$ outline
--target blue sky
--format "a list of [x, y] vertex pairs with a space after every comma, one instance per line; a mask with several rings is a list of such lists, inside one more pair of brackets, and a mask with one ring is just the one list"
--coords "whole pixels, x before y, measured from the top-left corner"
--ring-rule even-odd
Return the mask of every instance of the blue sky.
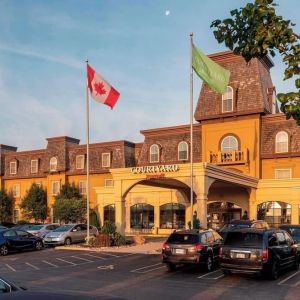
[[[234, 0], [164, 0], [50, 0], [0, 0], [0, 143], [15, 146], [20, 150], [38, 149], [47, 147], [45, 138], [66, 135], [80, 139], [85, 144], [85, 93], [86, 75], [85, 62], [88, 58], [91, 66], [122, 94], [113, 111], [104, 105], [91, 101], [90, 112], [90, 143], [117, 140], [127, 140], [139, 143], [144, 139], [139, 130], [185, 124], [189, 124], [189, 33], [194, 32], [194, 43], [206, 54], [227, 50], [224, 45], [218, 44], [213, 35], [210, 25], [213, 20], [227, 18], [231, 9], [238, 8], [252, 1]], [[295, 31], [300, 33], [299, 0], [276, 0], [278, 13], [296, 23]], [[273, 58], [275, 66], [272, 71], [273, 82], [278, 92], [293, 91], [293, 81], [282, 82], [284, 66], [279, 57]], [[202, 82], [194, 75], [194, 103], [196, 103]]]

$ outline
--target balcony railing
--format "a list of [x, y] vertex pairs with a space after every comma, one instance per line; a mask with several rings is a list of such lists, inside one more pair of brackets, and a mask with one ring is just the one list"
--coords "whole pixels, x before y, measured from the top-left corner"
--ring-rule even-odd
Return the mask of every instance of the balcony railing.
[[225, 152], [217, 151], [219, 152], [214, 152], [210, 151], [209, 154], [209, 162], [211, 163], [223, 165], [226, 164], [248, 164], [249, 160], [249, 151], [248, 149], [245, 149], [241, 150], [236, 150]]

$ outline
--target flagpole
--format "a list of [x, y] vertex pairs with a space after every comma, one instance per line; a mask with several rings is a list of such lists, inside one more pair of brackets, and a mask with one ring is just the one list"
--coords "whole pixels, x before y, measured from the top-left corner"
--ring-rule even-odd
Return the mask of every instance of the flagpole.
[[190, 215], [191, 229], [193, 229], [193, 78], [192, 59], [192, 55], [193, 37], [193, 33], [190, 33]]
[[[87, 150], [86, 148], [87, 153], [86, 170], [86, 186], [87, 206], [87, 236], [86, 241], [88, 244], [90, 234], [90, 230], [89, 225], [90, 225], [89, 214], [90, 192], [90, 188], [89, 175], [90, 170], [89, 163], [89, 97], [88, 84], [86, 84], [86, 142]], [[87, 66], [88, 64], [88, 59], [86, 62]]]

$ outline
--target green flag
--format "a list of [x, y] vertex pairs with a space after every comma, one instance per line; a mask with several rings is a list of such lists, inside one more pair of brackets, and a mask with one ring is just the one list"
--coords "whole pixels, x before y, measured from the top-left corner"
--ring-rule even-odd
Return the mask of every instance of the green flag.
[[226, 89], [228, 85], [230, 76], [230, 72], [219, 65], [212, 60], [204, 54], [192, 44], [192, 66], [194, 70], [201, 79], [208, 84], [209, 87], [216, 92], [221, 94], [225, 93]]

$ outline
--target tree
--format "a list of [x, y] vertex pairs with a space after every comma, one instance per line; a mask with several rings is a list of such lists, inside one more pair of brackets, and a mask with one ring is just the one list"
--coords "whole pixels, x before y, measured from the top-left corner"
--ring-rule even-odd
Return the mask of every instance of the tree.
[[55, 201], [53, 205], [53, 214], [55, 218], [65, 222], [65, 223], [74, 222], [80, 221], [81, 223], [86, 217], [86, 199], [80, 194], [79, 189], [74, 183], [70, 184], [71, 183], [67, 182], [61, 187], [60, 193], [55, 197]]
[[46, 220], [48, 212], [47, 203], [47, 192], [40, 186], [34, 183], [33, 183], [29, 190], [27, 192], [20, 205], [23, 214], [26, 219], [34, 219], [35, 221], [39, 221], [43, 222]]
[[5, 190], [0, 190], [0, 220], [3, 222], [10, 222], [12, 218], [13, 200], [13, 198], [9, 195], [7, 194]]
[[281, 104], [281, 111], [285, 114], [287, 119], [293, 118], [300, 126], [300, 69], [299, 65], [300, 61], [300, 46], [299, 42], [300, 36], [293, 31], [292, 27], [295, 25], [289, 20], [284, 20], [282, 16], [277, 16], [275, 8], [277, 5], [271, 0], [255, 0], [254, 3], [248, 3], [245, 7], [238, 9], [233, 9], [230, 13], [233, 18], [229, 18], [222, 20], [216, 20], [212, 22], [211, 27], [215, 27], [214, 34], [219, 43], [223, 43], [236, 54], [242, 55], [247, 63], [253, 58], [261, 58], [269, 54], [274, 57], [277, 50], [286, 66], [284, 73], [284, 80], [291, 78], [295, 76], [295, 84], [297, 91], [284, 94], [283, 93], [276, 95]]

